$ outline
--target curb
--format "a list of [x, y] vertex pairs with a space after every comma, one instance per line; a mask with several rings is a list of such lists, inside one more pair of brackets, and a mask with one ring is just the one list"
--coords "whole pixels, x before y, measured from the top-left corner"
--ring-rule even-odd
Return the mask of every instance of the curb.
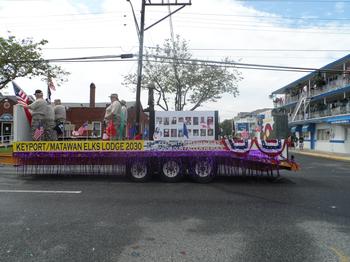
[[298, 154], [310, 156], [316, 157], [329, 159], [334, 160], [342, 161], [346, 161], [350, 162], [350, 157], [342, 156], [337, 156], [324, 154], [320, 153], [312, 152], [308, 152], [294, 151], [290, 151], [290, 154]]

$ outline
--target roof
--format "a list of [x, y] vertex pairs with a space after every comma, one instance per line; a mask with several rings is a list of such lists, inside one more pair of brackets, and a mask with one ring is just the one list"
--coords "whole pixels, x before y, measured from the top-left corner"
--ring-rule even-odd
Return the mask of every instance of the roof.
[[16, 96], [8, 95], [4, 96], [0, 93], [1, 94], [0, 97], [0, 101], [5, 100], [3, 99], [8, 99], [13, 101], [13, 102], [17, 103], [17, 97]]
[[[277, 90], [272, 92], [272, 94], [284, 94], [287, 90], [292, 88], [296, 86], [298, 84], [307, 81], [313, 77], [319, 72], [315, 71], [314, 71], [295, 81]], [[342, 64], [347, 61], [350, 61], [350, 54], [343, 57], [319, 69], [320, 70], [325, 70], [336, 69], [334, 68]]]
[[271, 108], [262, 108], [264, 109], [259, 109], [249, 112], [239, 112], [235, 118], [237, 119], [241, 118], [252, 117], [256, 116], [266, 111], [271, 110], [273, 109]]
[[[81, 107], [86, 108], [90, 107], [90, 103], [84, 103], [72, 102], [68, 102], [66, 103], [62, 103], [62, 105], [63, 105], [70, 108], [76, 108]], [[111, 103], [109, 102], [98, 102], [100, 103], [95, 103], [95, 107], [98, 108], [105, 108]], [[127, 102], [126, 103], [126, 107], [129, 108], [135, 106], [136, 102], [134, 101], [129, 101]]]

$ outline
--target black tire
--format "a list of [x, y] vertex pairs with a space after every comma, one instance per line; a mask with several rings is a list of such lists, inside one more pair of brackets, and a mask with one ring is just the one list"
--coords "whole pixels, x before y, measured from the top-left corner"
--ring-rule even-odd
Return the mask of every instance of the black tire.
[[183, 172], [181, 162], [177, 160], [171, 159], [169, 160], [162, 161], [160, 169], [160, 177], [163, 181], [172, 183], [180, 181], [183, 176]]
[[149, 167], [147, 163], [143, 161], [134, 161], [136, 162], [129, 163], [127, 167], [127, 175], [129, 178], [131, 180], [135, 182], [145, 182], [149, 180], [150, 178], [150, 171]]
[[195, 161], [194, 165], [191, 168], [191, 177], [192, 177], [194, 181], [201, 183], [208, 183], [212, 181], [215, 176], [216, 172], [216, 166], [213, 160], [214, 159], [204, 158], [203, 159], [199, 159]]

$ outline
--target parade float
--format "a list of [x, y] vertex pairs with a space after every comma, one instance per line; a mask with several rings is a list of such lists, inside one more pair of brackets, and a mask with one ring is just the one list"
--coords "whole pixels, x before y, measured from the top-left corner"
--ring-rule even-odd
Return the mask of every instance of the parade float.
[[[15, 108], [14, 120], [15, 124], [15, 141], [13, 145], [13, 156], [16, 162], [18, 173], [22, 175], [72, 175], [76, 174], [83, 175], [122, 175], [126, 174], [134, 181], [145, 182], [154, 174], [159, 175], [164, 181], [173, 182], [179, 181], [183, 176], [189, 176], [199, 182], [209, 182], [216, 176], [278, 176], [281, 170], [298, 170], [298, 165], [288, 157], [288, 146], [285, 140], [261, 140], [256, 138], [239, 140], [226, 138], [220, 139], [204, 139], [200, 137], [192, 139], [183, 136], [175, 141], [170, 134], [168, 140], [161, 137], [155, 137], [156, 140], [131, 140], [113, 141], [72, 139], [61, 141], [30, 141], [30, 130], [24, 119], [24, 115], [20, 108]], [[188, 132], [188, 130], [182, 130], [182, 134]], [[186, 123], [181, 123], [184, 128]]]

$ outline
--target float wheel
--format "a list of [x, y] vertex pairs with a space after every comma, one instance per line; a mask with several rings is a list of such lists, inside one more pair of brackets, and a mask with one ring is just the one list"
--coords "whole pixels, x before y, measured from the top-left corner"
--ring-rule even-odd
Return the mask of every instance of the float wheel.
[[205, 183], [211, 182], [213, 179], [215, 175], [215, 164], [213, 160], [211, 159], [198, 159], [194, 164], [192, 168], [192, 172], [193, 178], [196, 182]]
[[141, 161], [137, 161], [129, 164], [127, 169], [128, 175], [128, 176], [132, 181], [137, 182], [145, 182], [149, 180], [150, 176], [149, 172], [149, 168], [146, 162]]
[[161, 166], [161, 179], [166, 182], [178, 182], [182, 177], [182, 175], [181, 162], [176, 160], [167, 160], [163, 162]]

